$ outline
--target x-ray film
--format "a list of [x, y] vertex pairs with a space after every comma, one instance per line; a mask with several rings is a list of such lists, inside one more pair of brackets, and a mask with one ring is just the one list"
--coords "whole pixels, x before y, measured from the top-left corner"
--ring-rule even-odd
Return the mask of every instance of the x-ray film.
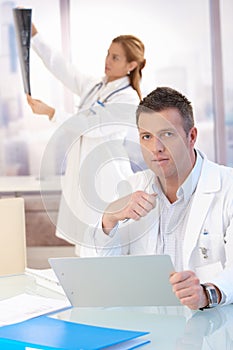
[[31, 16], [32, 10], [28, 9], [14, 8], [13, 11], [14, 20], [16, 36], [18, 50], [19, 58], [23, 80], [24, 88], [25, 93], [31, 95], [30, 82], [30, 51], [31, 29]]

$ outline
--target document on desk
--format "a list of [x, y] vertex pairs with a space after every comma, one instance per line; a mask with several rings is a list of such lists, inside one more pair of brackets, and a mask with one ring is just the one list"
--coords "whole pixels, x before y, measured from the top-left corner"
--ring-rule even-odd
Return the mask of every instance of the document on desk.
[[148, 332], [101, 327], [83, 324], [60, 320], [46, 316], [42, 316], [19, 323], [0, 328], [0, 349], [10, 346], [12, 350], [22, 346], [39, 349], [75, 350], [94, 350], [107, 349], [112, 350], [135, 349], [150, 342], [149, 340], [142, 337], [148, 334]]
[[51, 268], [47, 269], [34, 269], [26, 267], [25, 270], [26, 275], [32, 276], [36, 280], [36, 284], [48, 288], [46, 289], [50, 289], [59, 293], [65, 295], [64, 291], [59, 282], [54, 272]]
[[65, 299], [66, 300], [48, 298], [36, 295], [26, 294], [28, 293], [23, 293], [16, 296], [0, 301], [0, 326], [2, 326], [20, 322], [38, 316], [46, 314], [57, 311], [70, 306], [69, 300]]

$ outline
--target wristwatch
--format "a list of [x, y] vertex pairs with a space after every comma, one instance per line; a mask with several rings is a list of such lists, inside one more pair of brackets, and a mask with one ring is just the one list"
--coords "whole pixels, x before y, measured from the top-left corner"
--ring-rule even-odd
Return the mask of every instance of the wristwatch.
[[200, 309], [212, 308], [217, 306], [218, 304], [218, 294], [216, 289], [213, 285], [205, 284], [201, 284], [206, 294], [208, 301], [208, 305]]

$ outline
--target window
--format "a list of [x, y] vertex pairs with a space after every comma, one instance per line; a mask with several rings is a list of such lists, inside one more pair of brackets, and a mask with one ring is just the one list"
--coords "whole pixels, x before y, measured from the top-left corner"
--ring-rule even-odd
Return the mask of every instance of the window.
[[[40, 161], [48, 140], [54, 129], [53, 124], [48, 122], [47, 117], [34, 115], [27, 103], [24, 92], [16, 46], [12, 12], [12, 8], [23, 4], [18, 1], [4, 1], [0, 0], [0, 69], [1, 73], [0, 86], [0, 175], [3, 176], [29, 175], [38, 176], [40, 171]], [[47, 70], [32, 50], [30, 53], [31, 88], [33, 97], [46, 101], [49, 104], [63, 108], [63, 88], [51, 74]], [[32, 14], [38, 28], [46, 38], [54, 46], [60, 48], [60, 16], [59, 1], [52, 1], [42, 5], [40, 0], [26, 1], [24, 3], [24, 7], [28, 7], [33, 9]], [[51, 166], [51, 173], [56, 167], [55, 161]]]
[[[66, 43], [71, 49], [72, 60], [82, 71], [98, 76], [104, 75], [104, 64], [105, 56], [112, 39], [120, 34], [128, 33], [138, 36], [145, 43], [147, 64], [143, 71], [142, 88], [143, 96], [158, 86], [168, 85], [181, 91], [193, 102], [195, 117], [199, 131], [198, 144], [211, 160], [215, 160], [214, 141], [214, 118], [213, 114], [210, 30], [210, 9], [208, 0], [164, 0], [120, 0], [116, 2], [105, 0], [70, 0], [70, 26], [71, 40]], [[39, 176], [40, 161], [47, 143], [56, 127], [44, 117], [33, 115], [26, 101], [16, 51], [13, 27], [12, 7], [22, 4], [18, 1], [0, 1], [0, 68], [1, 72], [0, 93], [0, 176], [27, 175]], [[231, 0], [223, 0], [221, 4], [222, 43], [224, 75], [225, 114], [227, 143], [227, 164], [233, 166], [233, 87], [233, 74], [232, 70], [233, 50], [231, 43], [233, 34], [233, 26], [231, 16], [233, 4]], [[72, 96], [47, 70], [35, 53], [31, 50], [31, 81], [32, 97], [40, 99], [59, 109], [66, 109], [67, 102]], [[61, 31], [60, 12], [62, 1], [56, 0], [50, 1], [45, 4], [38, 0], [25, 0], [23, 5], [33, 8], [33, 19], [41, 34], [56, 48], [61, 49]], [[54, 162], [51, 162], [51, 173], [56, 173], [60, 147], [54, 150]], [[75, 111], [73, 104], [69, 111]]]
[[224, 94], [225, 100], [224, 106], [225, 108], [226, 137], [227, 147], [226, 146], [227, 152], [226, 157], [228, 166], [233, 166], [233, 68], [232, 64], [233, 60], [233, 47], [232, 43], [233, 31], [232, 17], [231, 15], [233, 12], [233, 2], [230, 0], [225, 0], [220, 2], [221, 19], [222, 43], [223, 65]]
[[[107, 0], [100, 0], [96, 3], [91, 0], [79, 1], [71, 0], [71, 44], [73, 60], [84, 71], [101, 76], [104, 71], [104, 64], [105, 54], [113, 38], [120, 34], [133, 34], [139, 37], [145, 43], [147, 64], [143, 71], [142, 87], [144, 96], [158, 86], [170, 86], [182, 92], [192, 101], [195, 113], [195, 118], [199, 128], [198, 144], [211, 160], [215, 160], [212, 97], [212, 82], [209, 7], [209, 0], [195, 0], [191, 1], [181, 0], [172, 1], [156, 0], [152, 1], [148, 0], [120, 0], [114, 3]], [[85, 32], [85, 35], [77, 35]]]

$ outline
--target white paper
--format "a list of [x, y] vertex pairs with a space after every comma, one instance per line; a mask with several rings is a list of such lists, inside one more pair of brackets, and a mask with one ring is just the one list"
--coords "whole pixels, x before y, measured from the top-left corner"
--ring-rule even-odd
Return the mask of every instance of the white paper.
[[143, 340], [139, 338], [140, 339], [134, 339], [118, 344], [105, 348], [105, 350], [126, 350], [135, 349], [147, 344], [150, 343], [150, 340]]
[[20, 322], [31, 318], [52, 312], [62, 309], [71, 305], [67, 299], [64, 300], [48, 298], [36, 295], [26, 294], [28, 293], [23, 293], [16, 296], [0, 301], [0, 326], [2, 326]]
[[28, 275], [34, 277], [37, 285], [40, 285], [47, 288], [48, 289], [50, 289], [59, 293], [65, 295], [64, 291], [59, 282], [54, 272], [51, 268], [49, 269], [34, 269], [28, 268], [26, 267], [25, 271], [26, 275]]
[[[103, 349], [108, 350], [126, 350], [135, 349], [147, 344], [150, 343], [150, 340], [136, 339], [132, 339], [134, 340], [131, 340], [114, 345], [109, 347], [106, 347]], [[36, 348], [26, 347], [25, 350], [44, 350], [41, 348]]]

